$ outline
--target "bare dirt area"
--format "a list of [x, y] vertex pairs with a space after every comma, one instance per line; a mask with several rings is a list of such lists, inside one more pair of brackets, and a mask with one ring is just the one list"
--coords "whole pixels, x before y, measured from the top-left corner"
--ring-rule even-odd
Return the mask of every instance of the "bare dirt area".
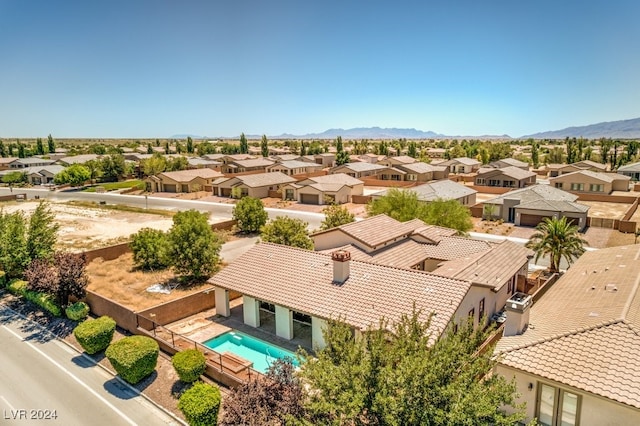
[[580, 204], [584, 204], [590, 206], [589, 210], [588, 215], [592, 217], [604, 218], [613, 219], [621, 219], [629, 208], [630, 208], [630, 204], [618, 203], [603, 202], [587, 201], [579, 201]]
[[516, 227], [512, 223], [508, 223], [500, 221], [494, 221], [484, 220], [481, 218], [476, 218], [472, 217], [471, 219], [473, 224], [473, 231], [483, 233], [496, 235], [507, 236], [511, 235]]
[[[105, 209], [74, 206], [58, 203], [50, 203], [51, 210], [55, 215], [56, 221], [60, 226], [58, 237], [59, 248], [74, 251], [104, 247], [128, 240], [129, 236], [146, 227], [168, 231], [172, 224], [171, 218], [152, 214], [127, 212]], [[10, 213], [16, 211], [21, 211], [28, 216], [37, 208], [37, 202], [24, 202], [4, 206], [4, 211]]]

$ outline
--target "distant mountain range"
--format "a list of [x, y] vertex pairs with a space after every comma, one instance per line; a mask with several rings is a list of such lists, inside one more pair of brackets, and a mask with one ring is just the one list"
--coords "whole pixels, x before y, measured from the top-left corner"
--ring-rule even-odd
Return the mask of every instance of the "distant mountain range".
[[521, 137], [523, 138], [546, 139], [562, 139], [566, 137], [581, 137], [589, 139], [599, 138], [603, 137], [608, 138], [618, 138], [623, 139], [640, 138], [640, 118], [633, 119], [614, 121], [574, 127], [570, 127], [560, 130], [542, 132]]
[[[300, 135], [289, 134], [273, 135], [268, 136], [269, 139], [335, 139], [338, 135], [346, 139], [452, 139], [515, 139], [507, 135], [469, 135], [465, 136], [459, 135], [446, 135], [430, 131], [424, 131], [411, 128], [392, 128], [368, 127], [367, 128], [329, 129], [320, 133], [311, 133]], [[603, 137], [624, 139], [633, 138], [640, 138], [640, 118], [600, 123], [583, 126], [571, 127], [560, 130], [548, 131], [522, 136], [516, 139], [535, 138], [533, 139], [563, 139], [567, 137], [582, 137], [590, 139]], [[170, 137], [174, 139], [185, 139], [190, 136], [194, 139], [237, 139], [238, 136], [215, 137], [186, 134], [177, 134]], [[260, 139], [262, 135], [246, 135], [248, 139]]]

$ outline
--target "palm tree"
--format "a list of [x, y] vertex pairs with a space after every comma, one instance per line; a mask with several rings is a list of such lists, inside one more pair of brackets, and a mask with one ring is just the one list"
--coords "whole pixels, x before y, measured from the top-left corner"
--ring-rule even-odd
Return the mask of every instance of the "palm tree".
[[537, 232], [532, 236], [526, 247], [532, 249], [535, 253], [535, 261], [537, 262], [540, 257], [549, 255], [550, 259], [549, 271], [553, 273], [558, 272], [561, 259], [564, 258], [570, 265], [576, 257], [577, 258], [585, 252], [584, 246], [587, 242], [578, 234], [578, 227], [567, 222], [566, 216], [560, 219], [554, 218], [545, 218], [536, 228]]

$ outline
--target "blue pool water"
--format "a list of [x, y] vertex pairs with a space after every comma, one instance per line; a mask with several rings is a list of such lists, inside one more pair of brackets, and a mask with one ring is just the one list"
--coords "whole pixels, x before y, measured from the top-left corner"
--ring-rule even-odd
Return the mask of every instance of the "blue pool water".
[[230, 331], [203, 343], [203, 345], [219, 353], [230, 352], [254, 363], [252, 368], [265, 374], [271, 363], [276, 359], [290, 358], [293, 364], [297, 366], [299, 365], [294, 353], [261, 340], [236, 331]]

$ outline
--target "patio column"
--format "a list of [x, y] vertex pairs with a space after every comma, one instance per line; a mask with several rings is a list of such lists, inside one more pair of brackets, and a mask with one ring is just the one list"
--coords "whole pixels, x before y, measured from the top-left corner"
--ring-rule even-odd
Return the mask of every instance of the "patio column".
[[287, 308], [275, 304], [275, 313], [276, 335], [285, 339], [291, 340], [294, 336], [293, 331], [293, 312]]
[[323, 349], [326, 345], [323, 335], [322, 331], [326, 328], [326, 320], [312, 316], [311, 320], [312, 334], [312, 345], [313, 349]]
[[219, 287], [214, 288], [216, 313], [221, 316], [228, 317], [230, 316], [229, 295], [229, 290]]
[[260, 322], [259, 301], [254, 298], [249, 296], [243, 295], [243, 318], [245, 324], [256, 328], [260, 327]]

